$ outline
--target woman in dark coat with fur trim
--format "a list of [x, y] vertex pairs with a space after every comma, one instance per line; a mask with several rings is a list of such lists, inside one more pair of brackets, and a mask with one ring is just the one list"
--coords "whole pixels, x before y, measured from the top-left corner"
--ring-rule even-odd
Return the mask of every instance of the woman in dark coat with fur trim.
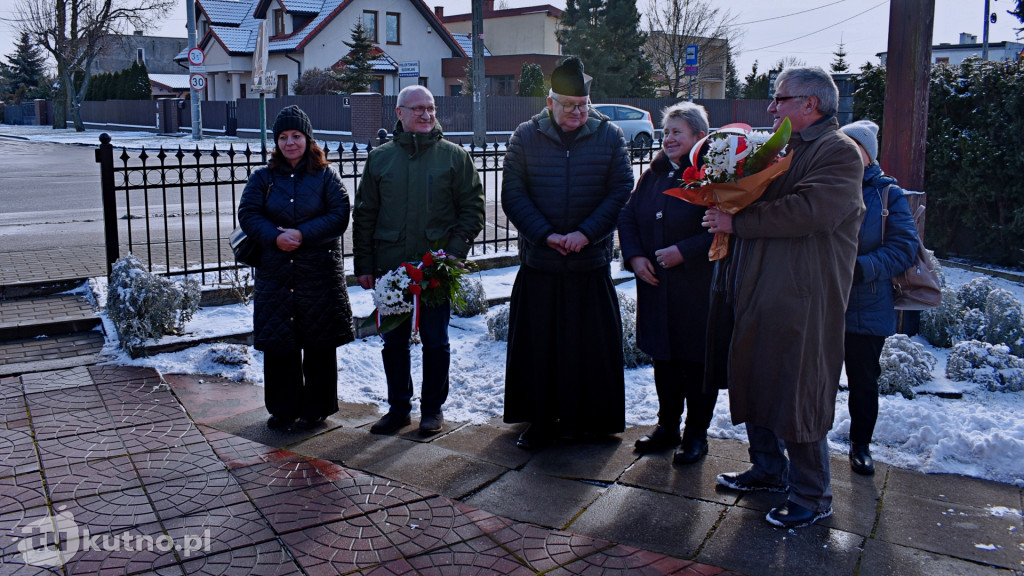
[[339, 240], [348, 226], [350, 211], [349, 198], [337, 172], [331, 169], [322, 149], [313, 141], [311, 120], [295, 105], [282, 109], [273, 126], [275, 147], [267, 167], [255, 171], [244, 189], [239, 208], [239, 223], [248, 236], [263, 247], [262, 260], [255, 273], [254, 320], [254, 347], [264, 353], [265, 404], [270, 415], [268, 428], [285, 429], [294, 426], [308, 430], [321, 425], [327, 416], [337, 411], [337, 347], [355, 339]]
[[683, 101], [663, 110], [664, 139], [661, 151], [641, 176], [637, 186], [619, 216], [618, 227], [625, 269], [635, 272], [637, 280], [637, 340], [639, 347], [653, 358], [655, 384], [659, 402], [658, 424], [651, 433], [635, 441], [636, 452], [645, 453], [668, 449], [680, 444], [680, 421], [685, 405], [687, 415], [681, 446], [673, 458], [676, 464], [690, 464], [702, 458], [708, 451], [707, 433], [717, 397], [717, 390], [703, 392], [705, 343], [712, 265], [707, 256], [713, 237], [701, 226], [705, 208], [665, 195], [665, 190], [679, 186], [682, 171], [690, 165], [689, 154], [692, 148], [710, 130], [704, 107]]

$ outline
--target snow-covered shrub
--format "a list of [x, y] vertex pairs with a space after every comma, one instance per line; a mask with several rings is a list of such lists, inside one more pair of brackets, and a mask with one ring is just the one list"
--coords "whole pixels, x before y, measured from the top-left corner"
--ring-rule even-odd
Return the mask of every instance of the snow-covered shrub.
[[987, 319], [986, 341], [992, 344], [1004, 344], [1009, 348], [1009, 352], [1017, 356], [1024, 356], [1024, 309], [1021, 304], [1010, 291], [1002, 289], [996, 289], [989, 292], [984, 308]]
[[963, 340], [963, 327], [962, 320], [965, 312], [964, 307], [959, 298], [958, 291], [944, 286], [942, 292], [942, 302], [938, 307], [922, 311], [920, 318], [919, 333], [933, 345], [946, 348], [950, 347], [956, 342]]
[[991, 391], [1018, 392], [1024, 390], [1024, 360], [1011, 354], [1008, 347], [1000, 344], [996, 345], [973, 340], [958, 343], [953, 348], [947, 361], [946, 376], [952, 380], [977, 382]]
[[972, 309], [984, 310], [986, 301], [989, 293], [993, 288], [993, 284], [991, 278], [987, 276], [979, 276], [965, 283], [960, 287], [958, 292], [960, 300], [965, 308]]
[[637, 347], [636, 330], [636, 300], [621, 291], [617, 291], [623, 330], [622, 343], [623, 348], [624, 364], [625, 368], [635, 368], [639, 366], [652, 363], [651, 357]]
[[452, 307], [455, 314], [460, 317], [471, 317], [488, 312], [488, 303], [483, 284], [478, 278], [467, 276], [462, 281], [465, 290], [463, 295], [464, 301], [464, 305], [460, 307]]
[[216, 345], [211, 348], [210, 352], [212, 361], [221, 364], [233, 366], [238, 366], [244, 364], [248, 364], [250, 360], [250, 356], [248, 347], [241, 345]]
[[107, 312], [118, 334], [120, 347], [135, 357], [144, 353], [143, 343], [150, 338], [158, 339], [164, 335], [179, 332], [199, 308], [201, 294], [198, 282], [191, 280], [178, 282], [149, 273], [138, 259], [129, 253], [115, 262], [110, 278], [107, 297]]
[[988, 319], [985, 313], [981, 309], [973, 308], [969, 308], [964, 314], [961, 322], [962, 326], [961, 332], [964, 339], [969, 340], [985, 340], [985, 336], [988, 324]]
[[491, 339], [497, 341], [507, 341], [508, 337], [509, 321], [509, 306], [504, 304], [489, 314], [486, 321], [488, 333]]
[[879, 393], [888, 395], [898, 393], [909, 399], [914, 397], [913, 387], [923, 384], [931, 379], [931, 373], [937, 362], [936, 357], [924, 349], [923, 345], [913, 342], [907, 335], [897, 334], [887, 338], [883, 347], [880, 358], [881, 374], [879, 380]]

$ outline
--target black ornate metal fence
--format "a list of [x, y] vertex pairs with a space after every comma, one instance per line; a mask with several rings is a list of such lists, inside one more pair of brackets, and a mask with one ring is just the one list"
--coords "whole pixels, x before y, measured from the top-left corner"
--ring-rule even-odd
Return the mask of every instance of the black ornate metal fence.
[[[254, 150], [250, 147], [206, 150], [181, 148], [132, 151], [114, 146], [109, 135], [104, 132], [96, 156], [101, 172], [105, 238], [108, 273], [118, 258], [130, 252], [152, 272], [170, 276], [190, 275], [204, 284], [222, 284], [229, 282], [240, 266], [235, 262], [228, 243], [228, 236], [237, 224], [237, 207], [242, 191], [253, 171], [266, 163], [267, 150]], [[510, 251], [517, 239], [517, 233], [505, 217], [500, 205], [504, 144], [495, 142], [482, 148], [468, 147], [484, 185], [487, 202], [485, 228], [473, 243], [471, 256]], [[358, 185], [366, 158], [373, 145], [361, 147], [324, 141], [323, 146], [329, 160], [336, 166], [352, 199]], [[657, 142], [653, 148], [631, 150], [632, 163], [639, 174], [659, 147]], [[342, 239], [342, 252], [347, 259], [351, 257], [351, 236], [347, 233]]]

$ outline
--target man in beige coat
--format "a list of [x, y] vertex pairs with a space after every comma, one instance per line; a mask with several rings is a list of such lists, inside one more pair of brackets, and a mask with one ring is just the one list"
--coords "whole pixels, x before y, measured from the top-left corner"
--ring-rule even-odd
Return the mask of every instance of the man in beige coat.
[[828, 447], [826, 437], [833, 424], [834, 408], [844, 353], [844, 319], [857, 253], [858, 233], [864, 209], [860, 187], [863, 170], [856, 144], [840, 132], [837, 119], [838, 91], [830, 76], [819, 68], [789, 68], [782, 71], [776, 82], [776, 94], [767, 111], [775, 117], [775, 129], [788, 116], [794, 130], [787, 152], [793, 159], [789, 170], [771, 184], [760, 200], [733, 216], [711, 209], [704, 218], [710, 232], [728, 232], [736, 237], [728, 265], [730, 299], [735, 319], [728, 355], [728, 386], [733, 424], [746, 423], [752, 467], [746, 472], [719, 474], [718, 484], [741, 491], [790, 492], [787, 503], [770, 511], [766, 518], [772, 524], [788, 528], [807, 526], [832, 514]]

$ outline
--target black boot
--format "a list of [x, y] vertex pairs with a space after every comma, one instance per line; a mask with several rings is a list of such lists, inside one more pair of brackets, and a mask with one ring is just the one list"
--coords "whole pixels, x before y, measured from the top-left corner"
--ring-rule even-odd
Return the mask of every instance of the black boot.
[[642, 454], [664, 450], [677, 446], [680, 441], [680, 436], [677, 423], [675, 430], [658, 424], [651, 433], [642, 437], [635, 442], [635, 451]]
[[683, 435], [681, 447], [675, 454], [673, 460], [675, 464], [685, 465], [694, 463], [704, 457], [708, 452], [708, 443], [706, 431], [699, 434], [691, 433], [687, 431]]
[[868, 444], [852, 444], [849, 456], [852, 470], [858, 474], [869, 476], [874, 474], [874, 468], [873, 461]]

